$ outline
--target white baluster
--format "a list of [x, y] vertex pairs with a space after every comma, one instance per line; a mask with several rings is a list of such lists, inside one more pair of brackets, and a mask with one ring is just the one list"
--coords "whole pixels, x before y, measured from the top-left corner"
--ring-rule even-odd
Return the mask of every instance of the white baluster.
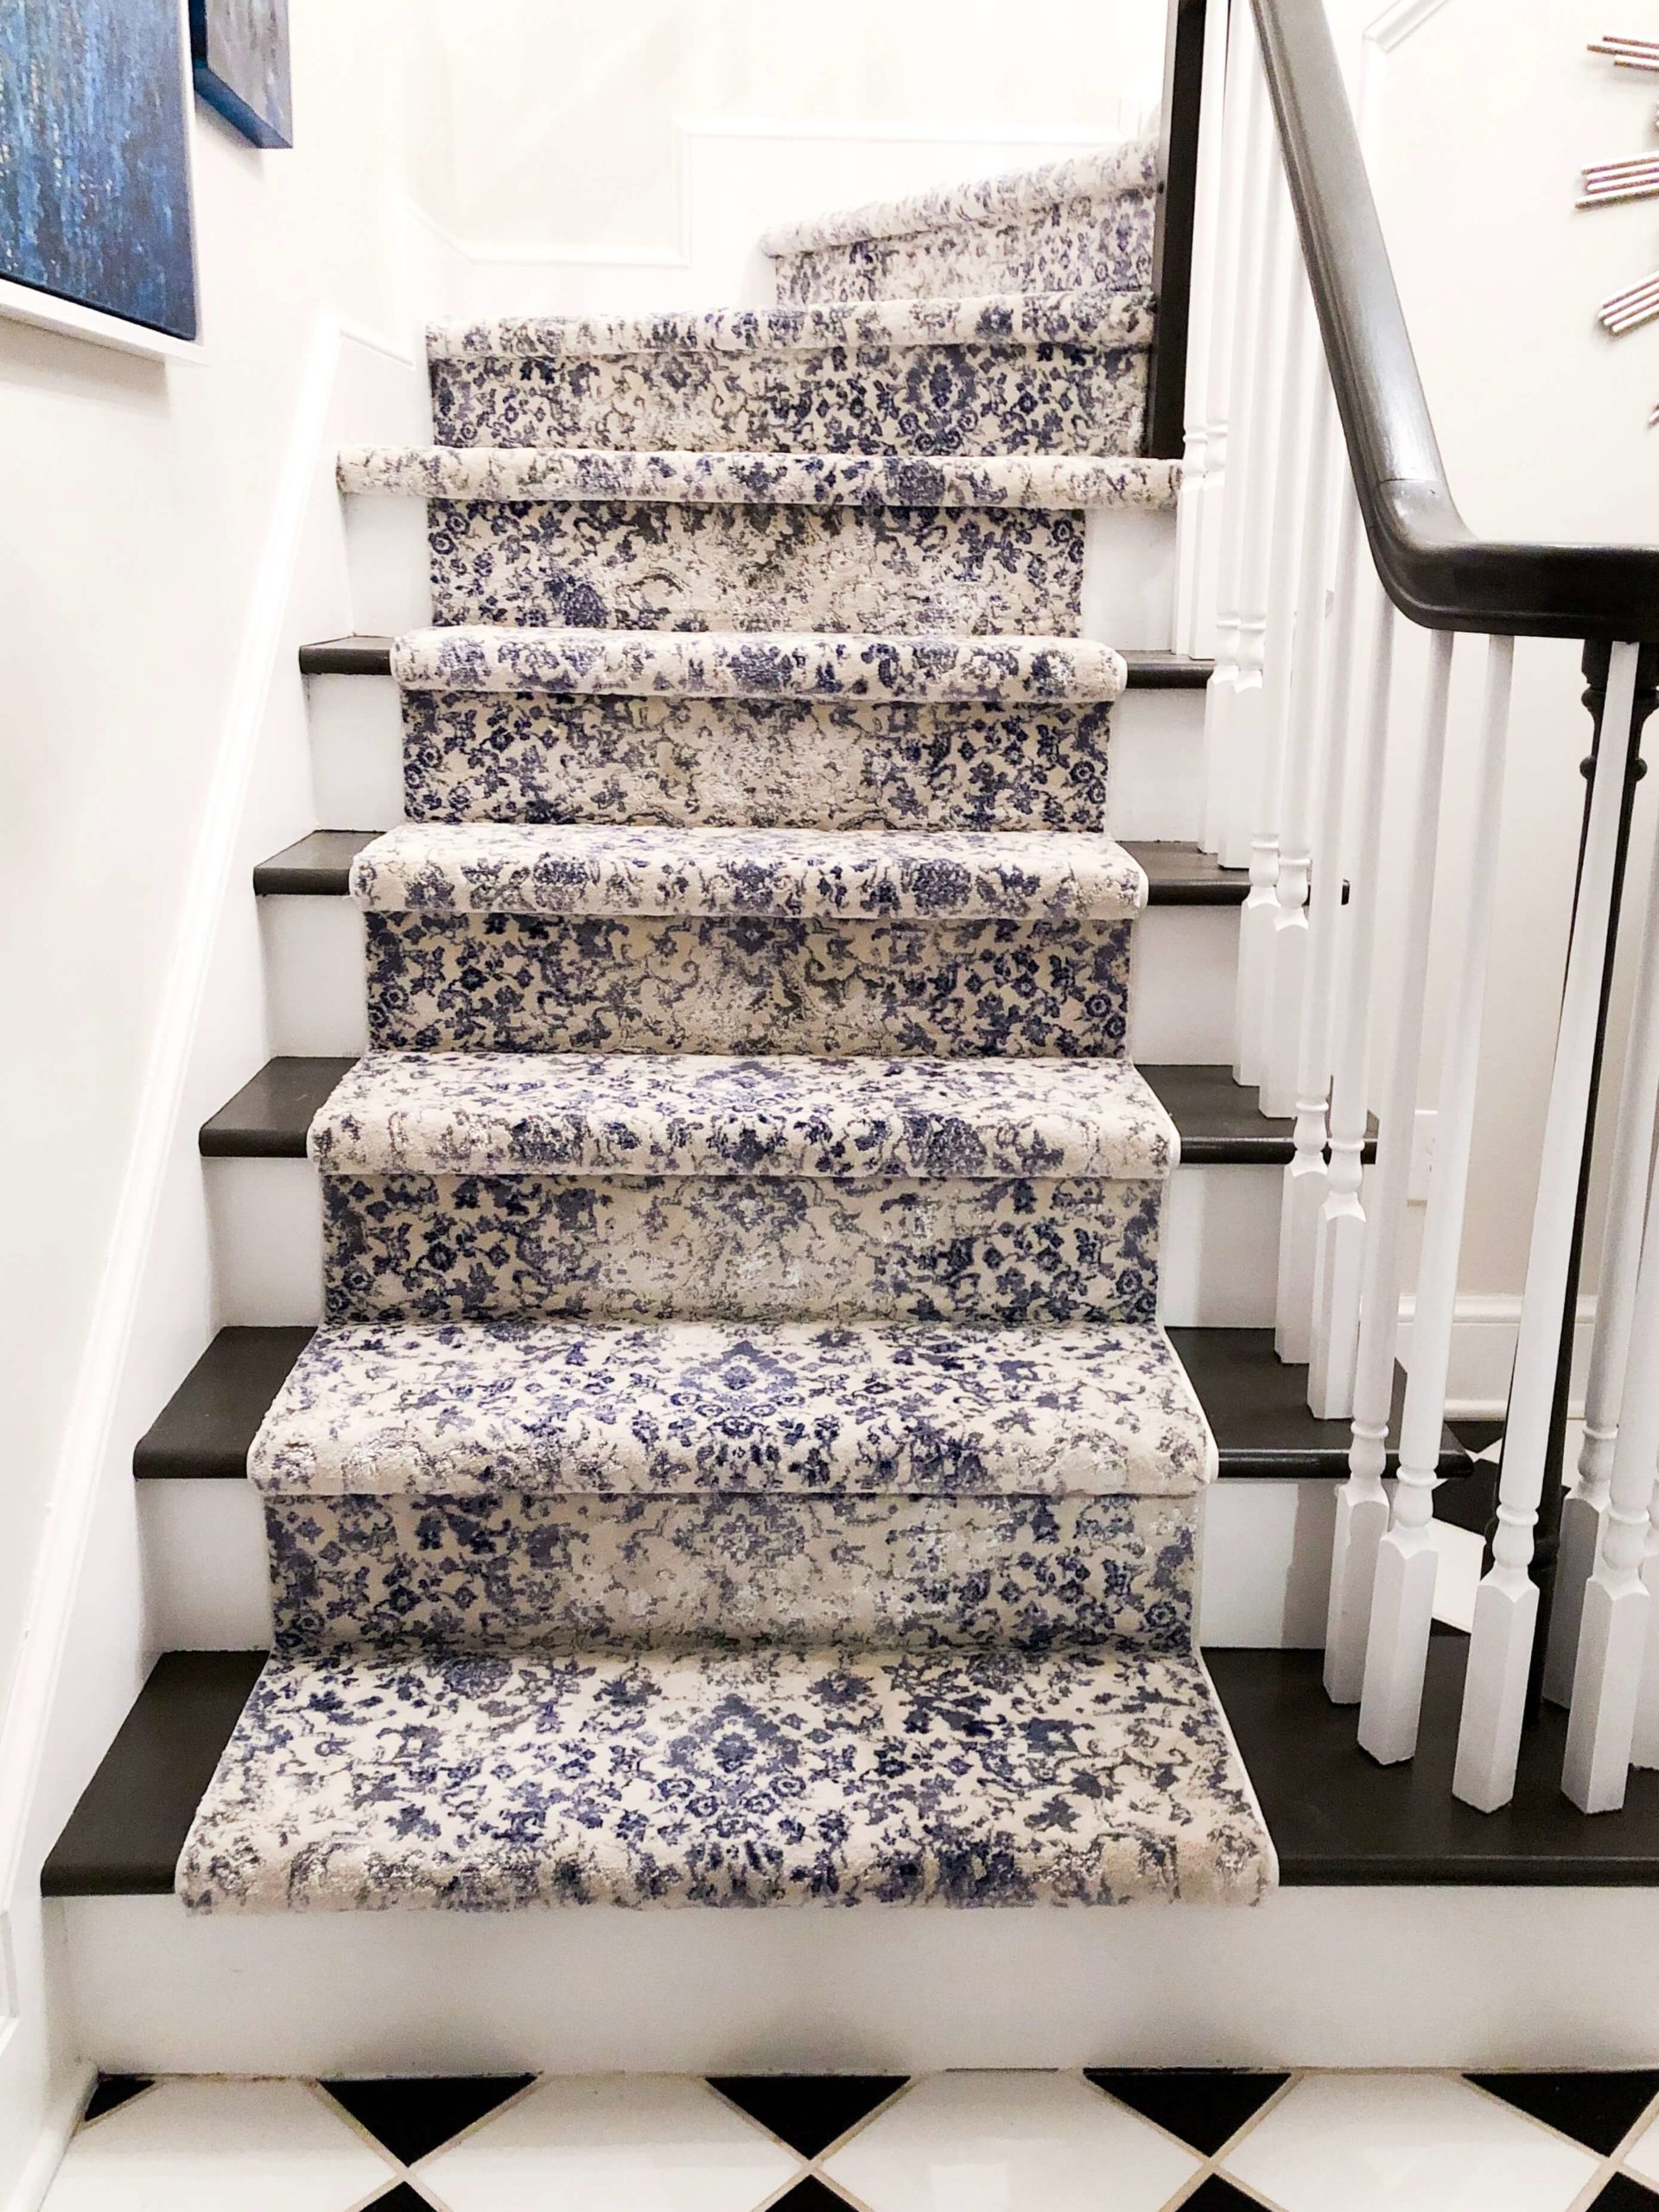
[[1600, 1549], [1627, 1371], [1659, 1086], [1659, 845], [1656, 845], [1647, 896], [1609, 1182], [1593, 1340], [1585, 1404], [1585, 1432], [1578, 1464], [1578, 1480], [1564, 1500], [1543, 1681], [1543, 1695], [1559, 1705], [1575, 1696], [1574, 1675], [1579, 1662], [1580, 1616], [1585, 1588]]
[[[1205, 740], [1206, 813], [1204, 844], [1227, 865], [1239, 865], [1238, 839], [1240, 763], [1239, 695], [1246, 682], [1243, 613], [1247, 577], [1255, 575], [1255, 516], [1268, 498], [1271, 468], [1266, 453], [1274, 417], [1271, 381], [1277, 330], [1274, 302], [1289, 261], [1279, 156], [1271, 143], [1266, 90], [1257, 67], [1249, 84], [1247, 205], [1243, 219], [1230, 392], [1230, 462], [1224, 507], [1215, 670], [1206, 692]], [[1261, 665], [1258, 650], [1249, 670], [1249, 683], [1260, 688]]]
[[[1582, 1590], [1562, 1787], [1572, 1802], [1586, 1813], [1615, 1810], [1624, 1804], [1643, 1680], [1651, 1595], [1643, 1576], [1659, 1447], [1659, 1220], [1649, 1212], [1626, 1351], [1634, 1351], [1619, 1418], [1610, 1488], [1593, 1574]], [[1655, 981], [1644, 944], [1644, 981], [1651, 992]], [[1647, 1193], [1636, 1193], [1638, 1214]]]
[[1352, 1417], [1366, 1244], [1363, 1157], [1367, 1132], [1372, 988], [1381, 886], [1378, 849], [1387, 767], [1396, 616], [1368, 560], [1363, 565], [1364, 588], [1373, 594], [1375, 614], [1368, 704], [1362, 726], [1356, 823], [1346, 858], [1350, 896], [1336, 995], [1342, 1013], [1333, 1064], [1330, 1117], [1330, 1161], [1314, 1264], [1314, 1332], [1309, 1383], [1309, 1408], [1320, 1419]]
[[1513, 1793], [1538, 1606], [1538, 1589], [1529, 1575], [1534, 1530], [1543, 1484], [1587, 1109], [1633, 703], [1637, 648], [1619, 644], [1612, 651], [1542, 1147], [1501, 1471], [1493, 1562], [1478, 1587], [1470, 1647], [1453, 1787], [1457, 1797], [1487, 1812], [1508, 1802]]
[[[1242, 403], [1243, 362], [1250, 334], [1243, 325], [1249, 295], [1241, 292], [1251, 208], [1251, 161], [1262, 158], [1262, 84], [1253, 22], [1247, 10], [1230, 18], [1230, 10], [1218, 7], [1206, 21], [1206, 42], [1213, 22], [1219, 21], [1226, 44], [1223, 143], [1209, 289], [1210, 308], [1205, 378], [1205, 475], [1198, 518], [1192, 623], [1185, 649], [1195, 657], [1217, 654], [1219, 647], [1219, 613], [1231, 443]], [[1214, 851], [1210, 779], [1206, 778], [1205, 848]], [[1232, 645], [1236, 645], [1236, 601]]]
[[1650, 1598], [1644, 1658], [1638, 1691], [1632, 1747], [1632, 1764], [1640, 1770], [1659, 1769], [1659, 1484], [1656, 1484], [1649, 1503], [1649, 1516], [1642, 1573]]
[[1378, 1150], [1367, 1224], [1349, 1478], [1338, 1494], [1324, 1679], [1328, 1695], [1337, 1703], [1355, 1703], [1361, 1696], [1376, 1558], [1389, 1518], [1383, 1479], [1393, 1392], [1399, 1296], [1399, 1241], [1405, 1210], [1421, 1056], [1421, 1013], [1427, 983], [1452, 645], [1452, 634], [1440, 632], [1432, 640], [1414, 826], [1406, 870], [1407, 912]]
[[1173, 640], [1176, 650], [1193, 653], [1200, 618], [1198, 601], [1201, 538], [1211, 513], [1209, 428], [1211, 415], [1224, 406], [1224, 395], [1211, 392], [1211, 330], [1231, 304], [1225, 295], [1230, 271], [1217, 264], [1219, 235], [1232, 210], [1223, 199], [1230, 10], [1219, 6], [1206, 11], [1201, 77], [1194, 231], [1189, 281], [1189, 328], [1183, 423], [1184, 466], [1178, 499], [1176, 602]]
[[1459, 974], [1447, 1016], [1436, 1119], [1436, 1141], [1421, 1260], [1392, 1521], [1376, 1559], [1358, 1731], [1360, 1746], [1383, 1764], [1414, 1756], [1438, 1565], [1432, 1532], [1433, 1492], [1438, 1482], [1469, 1169], [1472, 1149], [1480, 1042], [1496, 898], [1497, 844], [1513, 674], [1513, 640], [1490, 639]]
[[1294, 655], [1281, 771], [1281, 831], [1271, 927], [1266, 933], [1265, 1020], [1260, 1108], [1268, 1116], [1287, 1117], [1296, 1110], [1302, 1007], [1306, 978], [1313, 830], [1324, 788], [1324, 748], [1320, 741], [1325, 665], [1325, 594], [1335, 457], [1335, 407], [1310, 316], [1310, 423], [1309, 454], [1291, 640]]
[[1242, 677], [1237, 702], [1250, 826], [1249, 893], [1240, 913], [1234, 1071], [1239, 1084], [1259, 1084], [1265, 1062], [1271, 934], [1277, 909], [1279, 833], [1293, 669], [1299, 552], [1305, 517], [1305, 481], [1308, 448], [1304, 405], [1317, 363], [1317, 337], [1309, 296], [1299, 257], [1291, 273], [1283, 327], [1279, 418], [1269, 514], [1265, 518], [1269, 548], [1262, 620], [1253, 626], [1248, 607], [1241, 627], [1246, 660], [1254, 644], [1262, 663], [1262, 682], [1253, 693]]
[[1342, 831], [1345, 805], [1361, 524], [1357, 504], [1344, 470], [1330, 652], [1325, 657], [1319, 730], [1324, 773], [1309, 926], [1311, 950], [1299, 1041], [1293, 1161], [1287, 1166], [1282, 1195], [1274, 1349], [1286, 1362], [1306, 1364], [1313, 1357], [1316, 1255], [1328, 1181], [1325, 1152], [1334, 1017], [1333, 998], [1342, 918]]

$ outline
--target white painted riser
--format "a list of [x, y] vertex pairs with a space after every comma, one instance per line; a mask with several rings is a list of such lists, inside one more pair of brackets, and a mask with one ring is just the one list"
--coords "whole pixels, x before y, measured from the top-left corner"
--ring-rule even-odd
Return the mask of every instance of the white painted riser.
[[[1096, 509], [1087, 512], [1081, 594], [1081, 632], [1124, 651], [1166, 651], [1171, 648], [1175, 576], [1176, 535], [1174, 514], [1150, 515], [1129, 510]], [[425, 501], [405, 497], [362, 493], [345, 500], [346, 547], [355, 626], [359, 634], [388, 635], [430, 625], [432, 614]]]
[[[1113, 709], [1109, 780], [1109, 825], [1114, 836], [1129, 840], [1196, 842], [1202, 826], [1204, 694], [1201, 690], [1134, 689], [1125, 693]], [[365, 830], [384, 829], [404, 817], [399, 702], [390, 677], [332, 675], [307, 678], [317, 827]]]
[[[1335, 1485], [1325, 1482], [1225, 1480], [1212, 1485], [1205, 1499], [1199, 1633], [1205, 1646], [1316, 1649], [1323, 1641]], [[252, 1486], [234, 1481], [151, 1480], [138, 1484], [141, 1532], [152, 1630], [161, 1648], [174, 1649], [264, 1649], [271, 1641], [271, 1615], [260, 1505]]]
[[628, 1911], [550, 1908], [495, 1915], [418, 1910], [191, 1917], [169, 1897], [80, 1897], [49, 1907], [67, 1974], [67, 2029], [82, 2056], [109, 2072], [361, 2075], [548, 2072], [922, 2072], [957, 2067], [1140, 2066], [1639, 2068], [1659, 2049], [1659, 1891], [1617, 1888], [1372, 1887], [1281, 1889], [1257, 1908], [940, 1910], [893, 1908]]
[[[1231, 1057], [1238, 910], [1233, 906], [1149, 908], [1136, 927], [1134, 950], [1131, 1048], [1135, 1058], [1151, 1065], [1225, 1062]], [[363, 918], [350, 900], [343, 897], [272, 896], [259, 900], [271, 1051], [279, 1054], [340, 1055], [360, 1053], [368, 1045]]]
[[[1273, 1320], [1283, 1169], [1270, 1165], [1179, 1166], [1172, 1179], [1165, 1208], [1161, 1255], [1162, 1318], [1167, 1325], [1269, 1326]], [[316, 1172], [308, 1160], [282, 1159], [212, 1159], [203, 1161], [214, 1254], [216, 1317], [219, 1325], [276, 1325], [315, 1323], [321, 1314], [321, 1198]]]

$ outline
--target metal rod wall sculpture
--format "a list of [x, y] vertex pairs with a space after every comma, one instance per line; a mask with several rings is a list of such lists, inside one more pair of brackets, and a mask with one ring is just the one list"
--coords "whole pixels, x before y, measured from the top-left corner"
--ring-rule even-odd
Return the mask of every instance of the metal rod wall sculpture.
[[[1659, 154], [1591, 166], [1582, 171], [1583, 194], [1576, 203], [1581, 209], [1659, 195]], [[1611, 335], [1620, 336], [1659, 316], [1659, 271], [1603, 302], [1599, 319]], [[1610, 35], [1590, 43], [1588, 51], [1611, 58], [1616, 67], [1659, 75], [1659, 41]], [[1649, 416], [1649, 426], [1659, 425], [1659, 405]]]

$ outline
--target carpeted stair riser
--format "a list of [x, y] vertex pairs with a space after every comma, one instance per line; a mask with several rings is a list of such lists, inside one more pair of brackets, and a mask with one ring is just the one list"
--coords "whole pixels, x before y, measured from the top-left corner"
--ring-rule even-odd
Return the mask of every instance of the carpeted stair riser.
[[629, 321], [528, 321], [433, 331], [429, 346], [435, 436], [442, 444], [919, 454], [1129, 454], [1141, 446], [1153, 315], [1145, 295], [1068, 292], [1043, 297], [868, 308], [793, 308]]
[[439, 1175], [324, 1175], [325, 1312], [328, 1320], [575, 1315], [619, 1317], [1009, 1319], [1042, 1323], [1154, 1319], [1162, 1182], [1085, 1179], [882, 1178], [866, 1180], [728, 1176]]
[[1109, 704], [936, 705], [931, 702], [508, 695], [403, 690], [404, 806], [410, 821], [569, 822], [994, 830], [1098, 830], [1106, 818]]
[[918, 195], [908, 202], [789, 226], [769, 234], [764, 246], [774, 259], [777, 297], [785, 302], [871, 301], [1075, 289], [1091, 286], [1124, 291], [1149, 285], [1156, 199], [1156, 149], [1136, 145], [1054, 165], [1044, 172]]
[[534, 1904], [710, 1905], [1116, 1904], [1135, 1899], [1253, 1904], [1273, 1881], [1272, 1853], [1201, 1668], [1192, 1656], [1116, 1647], [1054, 1655], [963, 1650], [910, 1656], [758, 1648], [748, 1652], [531, 1657], [357, 1654], [267, 1663], [180, 1858], [177, 1891], [196, 1910], [503, 1910]]
[[504, 1650], [736, 1648], [763, 1642], [926, 1650], [944, 1646], [1071, 1649], [1115, 1640], [1178, 1649], [1191, 1644], [1196, 1498], [842, 1496], [560, 1497], [510, 1491], [490, 1498], [308, 1497], [266, 1500], [278, 1648], [303, 1650], [378, 1644]]
[[619, 1050], [796, 1054], [1111, 1056], [1126, 1049], [1130, 924], [980, 920], [939, 926], [906, 921], [811, 924], [766, 917], [550, 918], [521, 914], [368, 914], [367, 920], [370, 1042], [378, 1049], [549, 1052]]
[[437, 624], [704, 631], [1018, 632], [1075, 634], [1079, 627], [1084, 537], [1083, 513], [1031, 508], [689, 505], [432, 501], [429, 513], [434, 615]]

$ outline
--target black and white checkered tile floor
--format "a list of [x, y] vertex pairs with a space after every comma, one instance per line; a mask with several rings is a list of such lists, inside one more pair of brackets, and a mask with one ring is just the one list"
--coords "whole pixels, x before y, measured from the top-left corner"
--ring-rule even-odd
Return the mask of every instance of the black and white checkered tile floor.
[[901, 2077], [524, 2077], [410, 2082], [107, 2078], [100, 2083], [46, 2202], [46, 2212], [1659, 2212], [1659, 2073], [1525, 2075], [1030, 2071]]

